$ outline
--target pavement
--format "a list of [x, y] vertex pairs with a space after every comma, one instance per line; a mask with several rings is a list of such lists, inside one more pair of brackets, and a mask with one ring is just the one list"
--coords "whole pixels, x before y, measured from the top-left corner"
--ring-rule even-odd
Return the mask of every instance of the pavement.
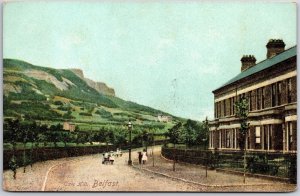
[[154, 151], [155, 157], [155, 167], [152, 166], [152, 157], [148, 156], [148, 161], [144, 166], [138, 165], [137, 158], [137, 152], [133, 151], [132, 154], [134, 166], [130, 167], [127, 163], [128, 159], [128, 153], [124, 153], [122, 157], [116, 157], [114, 165], [106, 165], [102, 164], [102, 155], [98, 154], [47, 161], [34, 164], [32, 168], [28, 166], [26, 173], [23, 173], [23, 168], [19, 168], [17, 172], [17, 180], [13, 179], [12, 171], [4, 171], [3, 176], [3, 189], [7, 191], [82, 191], [105, 192], [124, 192], [128, 191], [147, 192], [239, 192], [290, 192], [296, 189], [296, 185], [287, 184], [252, 178], [247, 178], [247, 184], [243, 186], [240, 175], [238, 176], [210, 171], [208, 173], [208, 178], [205, 177], [205, 169], [198, 166], [187, 164], [176, 164], [176, 172], [172, 172], [172, 162], [161, 157], [160, 154], [160, 147], [155, 147]]

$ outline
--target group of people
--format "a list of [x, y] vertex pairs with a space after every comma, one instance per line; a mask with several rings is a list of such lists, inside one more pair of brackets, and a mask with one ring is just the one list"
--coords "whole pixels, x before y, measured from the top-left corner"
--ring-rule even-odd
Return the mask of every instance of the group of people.
[[102, 165], [103, 164], [109, 164], [113, 165], [115, 158], [116, 157], [120, 156], [121, 158], [122, 154], [122, 151], [119, 149], [117, 149], [116, 152], [112, 151], [103, 153]]
[[[115, 157], [122, 156], [122, 151], [119, 149], [118, 149], [114, 152], [115, 151], [106, 152], [102, 154], [102, 164], [109, 164], [113, 165], [115, 160]], [[141, 152], [140, 150], [138, 153], [138, 158], [140, 166], [142, 164], [146, 164], [148, 158], [147, 155], [147, 151], [145, 149]]]
[[145, 164], [147, 161], [147, 153], [145, 149], [144, 148], [143, 152], [138, 151], [140, 152], [138, 152], [138, 156], [139, 164]]

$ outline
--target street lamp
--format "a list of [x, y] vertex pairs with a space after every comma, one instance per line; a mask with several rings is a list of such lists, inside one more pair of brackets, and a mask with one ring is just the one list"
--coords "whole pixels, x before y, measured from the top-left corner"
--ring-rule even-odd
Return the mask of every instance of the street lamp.
[[152, 146], [152, 159], [153, 157], [152, 161], [153, 159], [152, 165], [154, 168], [154, 148], [155, 144], [154, 133], [154, 128], [152, 131], [152, 141], [153, 139], [152, 143], [153, 141]]
[[132, 148], [131, 144], [132, 146], [131, 141], [131, 136], [132, 124], [130, 120], [127, 125], [128, 126], [129, 136], [129, 156], [128, 165], [132, 165], [131, 154], [131, 146]]
[[203, 138], [202, 141], [205, 142], [205, 153], [206, 157], [205, 155], [205, 160], [206, 174], [206, 178], [207, 176], [207, 161], [208, 157], [207, 146], [207, 141], [206, 143], [207, 139], [208, 138]]

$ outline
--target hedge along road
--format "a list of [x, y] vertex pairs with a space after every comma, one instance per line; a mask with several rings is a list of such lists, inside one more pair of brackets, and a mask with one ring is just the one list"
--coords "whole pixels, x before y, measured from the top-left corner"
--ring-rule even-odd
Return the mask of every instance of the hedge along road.
[[[267, 189], [261, 186], [257, 187], [232, 187], [228, 188], [222, 187], [217, 188], [198, 185], [178, 180], [174, 180], [148, 172], [144, 172], [141, 170], [132, 168], [127, 165], [128, 153], [124, 153], [122, 157], [116, 157], [114, 165], [102, 165], [102, 155], [99, 154], [48, 161], [34, 164], [32, 169], [28, 168], [28, 172], [22, 174], [22, 168], [19, 169], [17, 176], [17, 180], [13, 180], [11, 171], [4, 172], [4, 189], [11, 191], [195, 191], [199, 192], [214, 191], [265, 191], [275, 190], [273, 188]], [[136, 160], [137, 158], [137, 152], [136, 150], [132, 152], [132, 158]], [[154, 147], [158, 155], [160, 152], [160, 147]], [[147, 164], [152, 164], [151, 156]]]

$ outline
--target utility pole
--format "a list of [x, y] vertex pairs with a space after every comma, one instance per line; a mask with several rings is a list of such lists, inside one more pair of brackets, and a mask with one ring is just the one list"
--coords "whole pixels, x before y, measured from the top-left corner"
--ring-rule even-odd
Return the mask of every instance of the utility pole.
[[153, 168], [155, 166], [154, 163], [154, 148], [155, 144], [154, 133], [154, 128], [152, 131], [152, 137], [153, 141], [152, 148], [152, 154], [153, 164]]

